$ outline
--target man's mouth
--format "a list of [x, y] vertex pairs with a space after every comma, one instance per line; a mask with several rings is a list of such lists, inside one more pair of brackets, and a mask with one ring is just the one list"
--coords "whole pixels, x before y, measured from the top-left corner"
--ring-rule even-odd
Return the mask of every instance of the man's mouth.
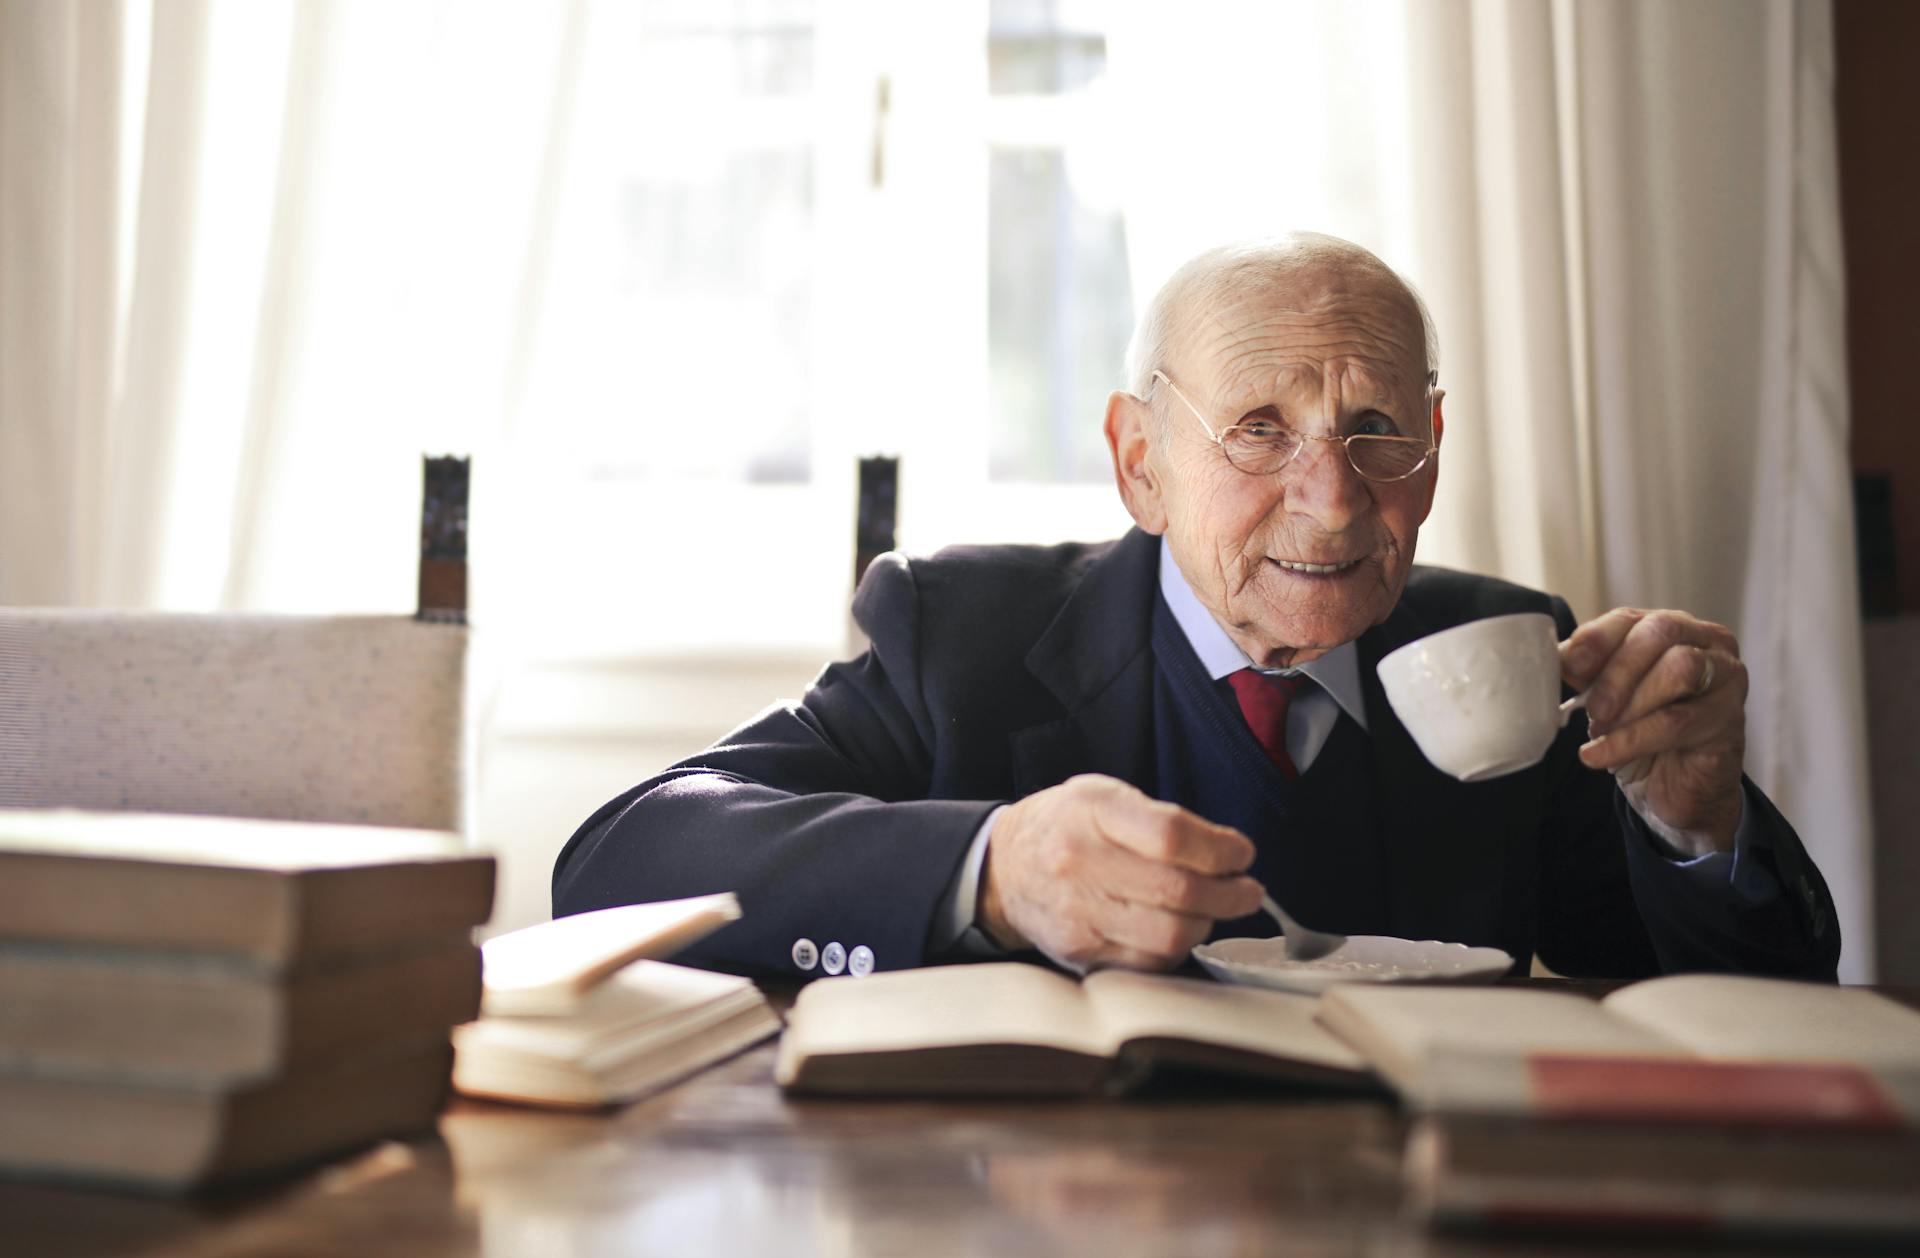
[[1362, 561], [1358, 559], [1329, 563], [1313, 563], [1275, 559], [1271, 561], [1288, 572], [1310, 575], [1333, 575], [1349, 570]]

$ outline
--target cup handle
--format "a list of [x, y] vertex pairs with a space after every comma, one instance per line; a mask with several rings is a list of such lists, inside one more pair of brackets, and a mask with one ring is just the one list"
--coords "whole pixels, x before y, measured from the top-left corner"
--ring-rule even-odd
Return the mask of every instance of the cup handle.
[[1558, 706], [1559, 720], [1559, 727], [1563, 728], [1567, 725], [1575, 711], [1583, 710], [1586, 706], [1589, 692], [1583, 692], [1563, 702]]

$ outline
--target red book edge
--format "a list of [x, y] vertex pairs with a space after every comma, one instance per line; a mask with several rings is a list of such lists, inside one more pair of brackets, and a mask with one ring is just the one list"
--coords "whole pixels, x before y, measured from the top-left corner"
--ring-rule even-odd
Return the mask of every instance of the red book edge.
[[1540, 1118], [1667, 1123], [1705, 1123], [1766, 1128], [1813, 1128], [1892, 1132], [1907, 1130], [1906, 1120], [1870, 1071], [1856, 1065], [1836, 1062], [1748, 1062], [1673, 1058], [1541, 1053], [1528, 1055], [1525, 1063], [1532, 1113]]

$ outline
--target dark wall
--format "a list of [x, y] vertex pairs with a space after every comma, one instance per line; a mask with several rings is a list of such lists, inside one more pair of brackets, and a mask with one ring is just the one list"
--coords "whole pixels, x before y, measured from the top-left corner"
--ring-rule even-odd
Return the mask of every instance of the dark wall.
[[[1920, 4], [1912, 0], [1836, 0], [1834, 8], [1837, 72], [1836, 99], [1846, 276], [1853, 465], [1859, 475], [1888, 477], [1892, 523], [1892, 589], [1870, 600], [1870, 610], [1920, 612]], [[1876, 540], [1862, 536], [1862, 554], [1872, 555]]]

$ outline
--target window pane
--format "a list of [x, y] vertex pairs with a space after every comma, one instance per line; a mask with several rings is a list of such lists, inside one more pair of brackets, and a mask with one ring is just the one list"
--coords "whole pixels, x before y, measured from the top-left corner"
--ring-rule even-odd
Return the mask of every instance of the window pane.
[[633, 411], [627, 432], [647, 432], [649, 440], [630, 451], [633, 458], [658, 457], [661, 427], [683, 430], [663, 447], [681, 451], [676, 470], [751, 481], [798, 482], [808, 479], [808, 338], [812, 281], [804, 241], [810, 229], [812, 155], [803, 148], [732, 152], [707, 178], [634, 177], [621, 191], [618, 293], [630, 312], [634, 373], [623, 383]]
[[1105, 36], [1097, 30], [1076, 26], [1073, 14], [1063, 14], [1059, 0], [991, 0], [988, 54], [990, 91], [995, 95], [1056, 94], [1082, 88], [1094, 80], [1106, 66]]
[[551, 281], [529, 382], [527, 418], [574, 465], [595, 478], [805, 482], [810, 469], [809, 370], [812, 330], [816, 157], [808, 101], [814, 86], [815, 40], [811, 2], [772, 0], [667, 3], [595, 5], [556, 229]]
[[994, 149], [990, 157], [989, 288], [989, 352], [992, 425], [991, 475], [998, 480], [1101, 481], [1109, 475], [1110, 465], [1101, 429], [1107, 395], [1117, 386], [1133, 316], [1123, 223], [1118, 212], [1093, 210], [1075, 192], [1060, 149]]
[[731, 4], [711, 0], [655, 0], [643, 6], [638, 45], [628, 67], [635, 79], [649, 85], [649, 95], [678, 100], [717, 96], [790, 96], [808, 93], [813, 89], [813, 4], [808, 0], [734, 0]]

